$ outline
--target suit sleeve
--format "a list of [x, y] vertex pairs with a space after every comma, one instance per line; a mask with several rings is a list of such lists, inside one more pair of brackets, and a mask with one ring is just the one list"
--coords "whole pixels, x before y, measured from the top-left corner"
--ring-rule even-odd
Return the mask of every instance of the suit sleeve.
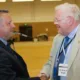
[[12, 65], [11, 61], [8, 57], [8, 56], [5, 52], [5, 51], [0, 48], [0, 80], [40, 80], [40, 78], [38, 77], [30, 77], [32, 78], [28, 77], [20, 76], [19, 77], [17, 76], [15, 71], [12, 69]]
[[55, 56], [53, 55], [56, 54], [55, 51], [57, 42], [56, 38], [57, 40], [58, 35], [56, 36], [55, 36], [53, 41], [51, 50], [50, 55], [50, 56], [47, 62], [43, 67], [40, 73], [42, 73], [46, 74], [47, 77], [50, 77], [50, 75], [52, 71], [51, 72], [52, 68], [52, 64], [55, 64], [51, 62], [55, 62], [53, 61], [52, 61]]
[[26, 78], [22, 77], [18, 77], [17, 78], [16, 73], [17, 72], [13, 71], [12, 67], [12, 63], [11, 62], [4, 51], [3, 50], [2, 51], [0, 47], [0, 80], [29, 80]]

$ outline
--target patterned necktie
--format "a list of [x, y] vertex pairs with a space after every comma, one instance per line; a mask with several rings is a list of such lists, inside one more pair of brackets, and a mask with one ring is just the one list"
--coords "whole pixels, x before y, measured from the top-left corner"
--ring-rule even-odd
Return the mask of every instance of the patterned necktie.
[[[57, 65], [55, 66], [54, 66], [53, 73], [54, 71], [53, 76], [54, 80], [60, 80], [60, 77], [58, 75], [58, 67], [59, 63], [63, 63], [65, 58], [65, 56], [63, 52], [63, 48], [61, 51], [61, 53], [59, 53], [59, 61], [56, 60], [54, 65]], [[61, 48], [63, 44], [64, 46], [65, 53], [66, 53], [69, 42], [69, 37], [65, 37], [63, 40], [63, 42], [61, 46]]]
[[11, 50], [10, 44], [7, 44], [7, 49], [12, 52], [12, 48]]
[[68, 36], [64, 38], [64, 47], [65, 53], [66, 53], [69, 42], [70, 38]]
[[64, 51], [63, 50], [62, 48], [62, 52], [58, 55], [60, 55], [59, 58], [59, 63], [63, 63], [65, 58], [64, 52], [65, 50], [65, 55], [66, 53], [69, 41], [69, 37], [66, 37], [65, 36], [64, 41], [62, 45], [64, 45]]

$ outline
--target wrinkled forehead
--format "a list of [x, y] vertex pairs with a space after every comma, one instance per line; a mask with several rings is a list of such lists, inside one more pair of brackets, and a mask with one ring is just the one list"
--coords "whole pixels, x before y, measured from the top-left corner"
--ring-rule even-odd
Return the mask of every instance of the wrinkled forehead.
[[4, 14], [0, 14], [0, 18], [5, 19], [11, 19], [11, 17], [9, 13], [2, 13]]
[[8, 23], [12, 21], [12, 20], [11, 16], [7, 13], [5, 13], [1, 15], [0, 18], [0, 25], [2, 23], [3, 24], [4, 23]]
[[9, 13], [0, 13], [0, 17], [4, 17], [9, 16]]
[[61, 17], [65, 14], [62, 13], [65, 13], [61, 10], [56, 10], [55, 13], [54, 17]]

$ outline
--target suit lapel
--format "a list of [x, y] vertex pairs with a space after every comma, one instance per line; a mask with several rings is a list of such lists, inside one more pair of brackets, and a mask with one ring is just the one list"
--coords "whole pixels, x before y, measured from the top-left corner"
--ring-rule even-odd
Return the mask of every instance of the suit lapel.
[[0, 40], [0, 46], [3, 48], [7, 51], [11, 53], [13, 52], [13, 50], [9, 50], [7, 46]]
[[0, 46], [3, 50], [5, 53], [6, 54], [7, 54], [10, 59], [14, 64], [15, 62], [15, 67], [16, 65], [21, 72], [22, 73], [26, 76], [26, 70], [24, 70], [23, 66], [20, 62], [20, 60], [19, 62], [17, 58], [13, 56], [12, 52], [16, 54], [18, 57], [19, 58], [20, 58], [18, 54], [14, 51], [9, 51], [6, 46], [1, 40], [0, 42]]
[[56, 49], [53, 50], [55, 51], [51, 53], [56, 53], [51, 55], [54, 55], [53, 58], [52, 62], [53, 60], [52, 64], [53, 63], [52, 65], [54, 66], [55, 60], [56, 62], [57, 57], [59, 54], [60, 47], [62, 43], [64, 36], [63, 36], [59, 34], [58, 33], [58, 37], [55, 39], [56, 43], [56, 44], [53, 45], [57, 47], [53, 47]]
[[79, 39], [80, 35], [80, 31], [79, 33], [80, 29], [79, 27], [78, 29], [78, 33], [77, 31], [76, 36], [74, 40], [73, 40], [71, 52], [69, 53], [71, 53], [69, 61], [68, 65], [69, 63], [68, 68], [68, 72], [70, 68], [75, 59], [76, 55], [77, 56], [80, 45], [80, 37]]

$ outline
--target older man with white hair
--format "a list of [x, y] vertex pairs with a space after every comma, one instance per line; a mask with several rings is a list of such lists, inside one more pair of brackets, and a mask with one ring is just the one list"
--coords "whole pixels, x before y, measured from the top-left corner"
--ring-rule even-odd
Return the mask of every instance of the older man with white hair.
[[52, 47], [51, 52], [51, 53], [50, 57], [48, 61], [44, 66], [40, 73], [40, 76], [42, 80], [49, 80], [47, 79], [51, 78], [51, 80], [80, 80], [80, 63], [79, 65], [80, 57], [80, 12], [79, 7], [75, 4], [63, 3], [65, 4], [61, 4], [56, 7], [55, 10], [54, 24], [55, 24], [58, 30], [58, 32], [57, 36], [55, 36]]

